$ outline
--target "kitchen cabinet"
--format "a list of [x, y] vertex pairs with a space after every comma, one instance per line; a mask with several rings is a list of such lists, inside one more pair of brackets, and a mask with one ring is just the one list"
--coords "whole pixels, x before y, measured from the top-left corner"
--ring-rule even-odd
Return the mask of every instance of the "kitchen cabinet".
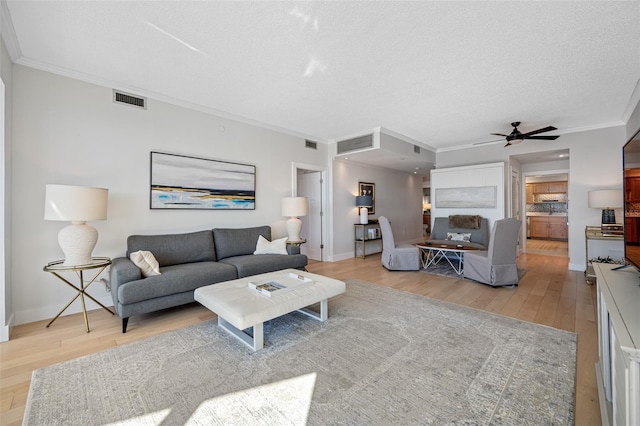
[[564, 240], [568, 240], [568, 227], [566, 222], [567, 218], [564, 216], [533, 216], [531, 219], [531, 238], [553, 239]]
[[532, 204], [534, 203], [534, 199], [533, 192], [532, 184], [527, 184], [525, 185], [526, 189], [526, 204]]
[[640, 202], [640, 177], [625, 177], [625, 201], [630, 202]]
[[533, 194], [567, 193], [567, 182], [545, 182], [543, 183], [533, 183]]
[[638, 226], [638, 221], [640, 218], [632, 217], [626, 217], [625, 220], [625, 225], [624, 229], [627, 243], [640, 243], [640, 238], [638, 234], [639, 227]]

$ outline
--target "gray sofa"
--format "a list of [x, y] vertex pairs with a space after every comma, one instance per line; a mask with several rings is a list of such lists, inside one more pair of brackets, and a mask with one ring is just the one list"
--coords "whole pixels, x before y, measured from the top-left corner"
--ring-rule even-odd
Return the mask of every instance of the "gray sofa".
[[[132, 315], [138, 315], [193, 302], [195, 289], [204, 286], [257, 274], [290, 268], [303, 270], [307, 263], [307, 257], [299, 253], [299, 247], [287, 246], [288, 255], [280, 254], [267, 254], [253, 255], [259, 235], [271, 241], [271, 229], [268, 225], [260, 227], [232, 229], [217, 229], [180, 234], [162, 235], [133, 235], [128, 237], [126, 256], [113, 259], [110, 271], [110, 281], [112, 297], [116, 311], [122, 319], [122, 332], [126, 332], [128, 320]], [[129, 258], [130, 254], [140, 250], [150, 251], [159, 263], [161, 275], [144, 277], [141, 271]]]
[[[450, 244], [455, 243], [467, 247], [474, 247], [482, 250], [486, 250], [489, 244], [489, 228], [488, 219], [477, 216], [459, 216], [457, 217], [451, 216], [449, 217], [435, 217], [434, 223], [429, 241], [432, 244]], [[447, 239], [447, 233], [471, 233], [470, 242], [460, 241], [452, 241]], [[469, 227], [462, 227], [456, 226], [456, 219], [460, 218], [464, 219], [477, 218], [477, 222]], [[464, 222], [470, 223], [475, 221], [464, 220]]]

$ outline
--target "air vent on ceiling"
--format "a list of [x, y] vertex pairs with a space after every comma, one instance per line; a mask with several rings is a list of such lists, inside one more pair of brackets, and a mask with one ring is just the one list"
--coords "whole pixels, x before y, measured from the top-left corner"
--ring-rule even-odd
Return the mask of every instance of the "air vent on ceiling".
[[421, 148], [419, 146], [415, 145], [414, 146], [414, 153], [419, 154], [420, 154], [421, 150]]
[[312, 141], [308, 140], [305, 140], [305, 147], [308, 148], [312, 149], [317, 150], [317, 142]]
[[115, 103], [122, 104], [139, 108], [146, 109], [146, 98], [141, 97], [131, 94], [120, 91], [113, 89], [113, 102]]
[[373, 134], [369, 134], [359, 137], [345, 140], [337, 142], [337, 153], [342, 154], [353, 151], [369, 148], [373, 147]]

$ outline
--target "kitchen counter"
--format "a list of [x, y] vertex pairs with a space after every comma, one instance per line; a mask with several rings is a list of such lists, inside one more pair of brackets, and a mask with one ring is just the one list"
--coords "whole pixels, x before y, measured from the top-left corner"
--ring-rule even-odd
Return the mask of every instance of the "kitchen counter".
[[564, 212], [556, 212], [549, 214], [549, 212], [526, 212], [526, 216], [528, 217], [539, 216], [549, 217], [549, 216], [553, 217], [554, 216], [566, 217], [568, 213]]

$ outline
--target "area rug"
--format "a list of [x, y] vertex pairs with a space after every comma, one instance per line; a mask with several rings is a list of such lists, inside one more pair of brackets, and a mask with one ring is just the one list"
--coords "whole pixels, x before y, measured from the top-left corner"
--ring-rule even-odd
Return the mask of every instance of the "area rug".
[[378, 424], [573, 425], [576, 363], [576, 334], [504, 317], [371, 284], [348, 279], [346, 293], [329, 301], [330, 318], [323, 323], [296, 312], [265, 323], [265, 348], [254, 353], [218, 327], [213, 320], [34, 371], [24, 419], [26, 425], [60, 424], [73, 425], [132, 424], [139, 425], [212, 425], [245, 424], [281, 425]]
[[[457, 275], [451, 266], [444, 260], [443, 261], [430, 265], [428, 269], [421, 269], [422, 272], [443, 276], [449, 277], [453, 278], [464, 279], [464, 275]], [[527, 273], [526, 269], [518, 269], [518, 274], [520, 280]]]

